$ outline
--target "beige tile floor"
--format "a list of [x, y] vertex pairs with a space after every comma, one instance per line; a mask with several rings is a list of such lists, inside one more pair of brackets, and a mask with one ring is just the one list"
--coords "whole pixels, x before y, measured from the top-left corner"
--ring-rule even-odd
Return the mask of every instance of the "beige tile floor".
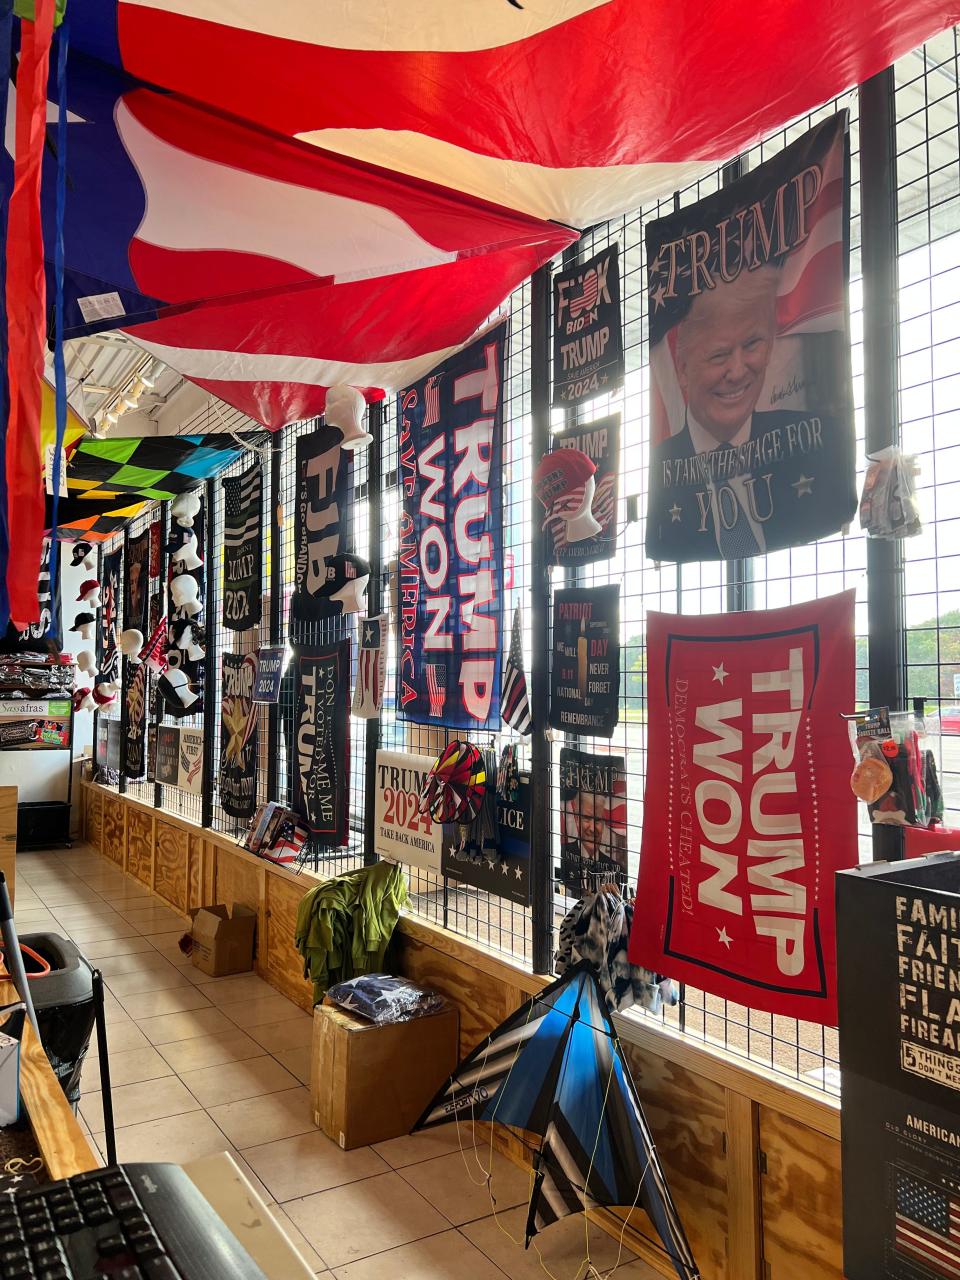
[[[232, 1153], [318, 1276], [333, 1280], [447, 1280], [545, 1280], [582, 1280], [585, 1249], [584, 1218], [571, 1218], [550, 1228], [539, 1240], [545, 1271], [535, 1251], [524, 1252], [514, 1241], [522, 1237], [528, 1177], [504, 1159], [494, 1156], [492, 1186], [498, 1212], [495, 1217], [478, 1161], [489, 1164], [489, 1151], [461, 1153], [456, 1126], [344, 1153], [313, 1126], [308, 1102], [310, 1018], [254, 974], [211, 980], [192, 967], [175, 946], [186, 920], [86, 845], [69, 851], [20, 854], [17, 859], [16, 919], [20, 932], [51, 931], [71, 937], [104, 974], [118, 1159], [183, 1162], [220, 1151]], [[657, 1273], [624, 1249], [618, 1260], [618, 1243], [591, 1226], [588, 1237], [592, 1259], [602, 1274], [615, 1268], [616, 1280], [654, 1280]], [[80, 1119], [101, 1152], [106, 1148], [95, 1042], [83, 1073]]]

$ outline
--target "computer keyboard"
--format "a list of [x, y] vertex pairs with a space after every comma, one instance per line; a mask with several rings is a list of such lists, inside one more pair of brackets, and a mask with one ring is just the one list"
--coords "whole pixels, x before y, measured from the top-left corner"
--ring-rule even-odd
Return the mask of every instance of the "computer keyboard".
[[182, 1170], [173, 1164], [125, 1164], [85, 1173], [58, 1182], [0, 1194], [0, 1280], [267, 1280], [260, 1270]]

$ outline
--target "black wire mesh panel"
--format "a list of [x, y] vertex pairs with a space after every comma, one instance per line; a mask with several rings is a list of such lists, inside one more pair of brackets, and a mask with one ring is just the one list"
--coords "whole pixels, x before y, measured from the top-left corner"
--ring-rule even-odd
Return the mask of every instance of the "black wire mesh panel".
[[[94, 729], [94, 761], [97, 762], [97, 742], [99, 735], [107, 733], [106, 724], [110, 721], [110, 731], [116, 733], [119, 742], [121, 697], [119, 692], [117, 697], [112, 704], [93, 713]], [[100, 543], [98, 550], [98, 576], [102, 584], [104, 557], [123, 549], [124, 540], [122, 533]], [[64, 628], [69, 627], [77, 609], [73, 601], [64, 600]], [[98, 667], [102, 664], [103, 654], [101, 650], [100, 620], [98, 615], [95, 652]], [[120, 777], [112, 782], [113, 773], [97, 772], [105, 786], [109, 786], [113, 789], [119, 789]], [[120, 596], [117, 605], [119, 612], [118, 616], [122, 618], [123, 596], [123, 576], [125, 569], [121, 556]], [[76, 645], [77, 650], [87, 646], [78, 638]], [[78, 715], [89, 714], [80, 711]]]
[[[589, 587], [620, 583], [621, 658], [620, 719], [611, 740], [580, 736], [565, 743], [587, 752], [623, 757], [626, 765], [628, 880], [635, 884], [642, 828], [647, 760], [646, 617], [647, 610], [699, 614], [724, 612], [729, 606], [732, 566], [723, 563], [655, 564], [644, 556], [650, 388], [644, 231], [646, 222], [704, 198], [721, 187], [722, 171], [718, 169], [669, 199], [594, 229], [576, 246], [584, 260], [617, 241], [621, 251], [626, 377], [622, 391], [598, 398], [574, 411], [553, 410], [553, 429], [586, 424], [615, 413], [621, 414], [621, 471], [617, 551], [612, 559], [577, 570], [576, 585]], [[818, 1087], [838, 1088], [836, 1032], [820, 1026], [758, 1012], [685, 986], [678, 1006], [659, 1015], [675, 1027]], [[866, 541], [856, 528], [847, 534], [749, 560], [741, 607], [768, 609], [797, 603], [857, 587], [858, 685], [866, 698]], [[796, 122], [744, 156], [745, 168], [754, 168], [840, 108], [851, 109], [853, 163], [851, 297], [855, 401], [861, 460], [863, 436], [862, 350], [860, 313], [857, 103], [854, 94]], [[559, 812], [558, 741], [553, 745], [553, 812]], [[557, 874], [556, 913], [564, 912], [574, 900], [564, 896]], [[554, 858], [559, 865], [561, 831], [554, 832]], [[554, 570], [553, 587], [565, 585], [561, 570]], [[862, 857], [870, 857], [869, 836], [864, 832]], [[632, 1011], [627, 1018], [651, 1016]]]
[[[324, 878], [363, 865], [363, 848], [366, 741], [366, 721], [350, 719], [349, 843], [339, 850], [322, 847], [313, 840], [308, 841], [303, 865]], [[290, 602], [295, 582], [295, 513], [297, 482], [296, 467], [296, 440], [318, 429], [321, 419], [312, 419], [285, 428], [282, 434], [280, 509], [282, 513], [280, 536], [282, 593], [281, 610], [281, 637], [291, 644], [289, 623]], [[353, 453], [352, 492], [346, 513], [341, 512], [346, 550], [365, 555], [368, 547], [367, 459], [365, 449]], [[307, 646], [349, 636], [351, 643], [351, 690], [356, 676], [359, 613], [330, 623], [298, 624], [298, 639]], [[285, 732], [279, 733], [278, 799], [289, 806], [292, 802], [292, 776]], [[293, 672], [289, 672], [281, 688], [280, 721], [289, 725], [294, 723], [296, 685]]]
[[943, 788], [946, 826], [960, 827], [960, 107], [958, 103], [960, 40], [952, 29], [900, 61], [896, 68], [898, 263], [900, 417], [903, 451], [917, 456], [919, 471], [917, 482], [923, 533], [904, 542], [907, 696], [926, 699], [928, 744], [935, 752]]
[[[208, 648], [207, 679], [214, 682], [212, 722], [205, 725], [205, 733], [213, 733], [212, 828], [242, 839], [247, 829], [247, 820], [226, 813], [220, 799], [218, 778], [223, 749], [220, 710], [223, 689], [222, 674], [222, 657], [224, 653], [242, 656], [255, 653], [259, 647], [270, 643], [270, 556], [272, 552], [272, 527], [270, 494], [271, 452], [277, 445], [273, 436], [260, 445], [252, 445], [232, 464], [218, 475], [213, 483], [214, 509], [207, 515], [213, 522], [214, 559], [208, 570], [212, 575], [213, 627], [207, 622]], [[223, 626], [223, 557], [225, 510], [223, 480], [241, 475], [253, 466], [260, 466], [262, 479], [261, 542], [263, 552], [260, 567], [261, 622], [241, 632]], [[269, 722], [268, 706], [261, 704], [258, 708], [258, 748], [255, 807], [275, 797], [268, 796]]]
[[[508, 301], [510, 336], [504, 393], [503, 510], [505, 569], [503, 617], [507, 638], [516, 603], [523, 605], [525, 622], [525, 663], [529, 671], [530, 565], [529, 497], [532, 482], [530, 398], [531, 292], [529, 281], [513, 293]], [[531, 960], [531, 910], [485, 890], [462, 886], [428, 869], [407, 866], [412, 910], [432, 921], [529, 964]], [[383, 749], [416, 753], [435, 758], [447, 741], [457, 737], [457, 732], [417, 725], [397, 718], [394, 710], [397, 655], [395, 613], [391, 605], [381, 741]], [[386, 572], [397, 565], [401, 495], [398, 477], [398, 432], [395, 396], [385, 406], [382, 440], [382, 555]], [[508, 740], [521, 745], [521, 766], [529, 767], [528, 740], [509, 729], [472, 740], [479, 747], [493, 746], [497, 755]]]
[[[155, 685], [155, 677], [148, 673], [147, 678], [145, 763], [146, 767], [141, 779], [126, 779], [126, 794], [144, 803], [154, 804], [154, 787], [152, 761], [154, 757], [150, 749], [150, 743], [155, 734], [155, 718], [153, 714], [153, 692]], [[150, 531], [151, 524], [158, 519], [160, 509], [158, 505], [152, 507], [132, 521], [128, 529], [128, 540], [133, 540]], [[149, 572], [147, 587], [147, 597], [150, 607], [149, 617], [153, 618], [156, 608], [154, 600], [161, 587], [160, 574]], [[124, 564], [121, 582], [121, 597], [124, 609], [127, 596], [127, 585], [128, 567]], [[148, 569], [157, 568], [148, 549]], [[122, 624], [125, 629], [130, 624], [122, 612]], [[144, 635], [145, 640], [149, 638], [149, 629]]]

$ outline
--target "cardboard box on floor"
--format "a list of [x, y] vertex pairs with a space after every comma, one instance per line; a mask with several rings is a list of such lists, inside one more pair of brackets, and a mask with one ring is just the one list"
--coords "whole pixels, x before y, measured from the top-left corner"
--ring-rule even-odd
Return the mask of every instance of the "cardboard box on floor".
[[234, 904], [232, 911], [223, 903], [199, 908], [192, 915], [191, 935], [193, 942], [191, 956], [194, 966], [210, 976], [219, 977], [249, 971], [253, 965], [257, 912], [240, 904]]
[[314, 1123], [345, 1151], [408, 1134], [441, 1085], [452, 1073], [458, 1062], [459, 1012], [451, 1006], [438, 1013], [400, 1023], [376, 1025], [326, 1000], [314, 1010], [311, 1092]]

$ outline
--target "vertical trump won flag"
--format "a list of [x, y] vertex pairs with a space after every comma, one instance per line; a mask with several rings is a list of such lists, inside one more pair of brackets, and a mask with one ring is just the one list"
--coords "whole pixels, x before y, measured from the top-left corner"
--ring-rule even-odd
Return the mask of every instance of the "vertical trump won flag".
[[630, 961], [671, 975], [712, 994], [767, 1012], [833, 1025], [837, 1009], [835, 939], [834, 872], [857, 863], [857, 814], [846, 765], [851, 758], [844, 712], [853, 707], [855, 694], [854, 591], [807, 604], [766, 612], [695, 616], [648, 614], [649, 766], [646, 783], [638, 892], [629, 951]]
[[471, 730], [497, 729], [500, 724], [500, 669], [503, 598], [502, 455], [504, 369], [508, 322], [502, 321], [399, 395], [399, 456], [403, 498], [399, 543], [399, 648], [397, 682], [397, 713], [405, 719]]

